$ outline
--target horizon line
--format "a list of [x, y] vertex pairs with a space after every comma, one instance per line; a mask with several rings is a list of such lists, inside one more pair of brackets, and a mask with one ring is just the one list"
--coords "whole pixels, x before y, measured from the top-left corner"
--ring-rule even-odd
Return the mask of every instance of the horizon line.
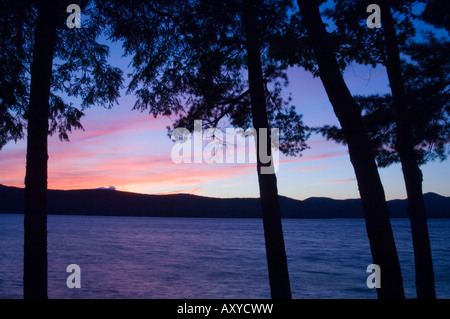
[[[133, 194], [142, 195], [160, 196], [179, 195], [188, 195], [192, 196], [209, 198], [218, 199], [257, 199], [261, 197], [218, 197], [201, 195], [185, 192], [171, 193], [173, 192], [163, 193], [140, 193], [133, 191], [119, 190], [112, 186], [108, 187], [87, 188], [73, 189], [46, 189], [52, 191], [85, 191], [102, 190]], [[315, 199], [319, 198], [335, 200], [360, 200], [360, 197], [352, 198], [336, 198], [328, 197], [314, 196], [303, 199], [297, 199], [285, 195], [279, 194], [277, 195], [294, 200], [300, 201], [304, 201], [310, 199]], [[446, 198], [450, 198], [450, 196], [446, 196], [435, 192], [427, 192], [422, 195], [433, 194]], [[0, 186], [12, 188], [25, 189], [25, 187], [10, 186], [6, 185], [0, 183]], [[407, 196], [406, 198], [402, 198], [386, 199], [386, 202], [390, 201], [399, 200], [407, 200]]]

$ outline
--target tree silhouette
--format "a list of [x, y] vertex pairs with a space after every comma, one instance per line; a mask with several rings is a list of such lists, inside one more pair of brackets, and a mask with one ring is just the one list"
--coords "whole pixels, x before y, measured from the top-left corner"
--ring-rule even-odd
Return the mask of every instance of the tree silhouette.
[[[401, 162], [408, 198], [408, 213], [411, 223], [416, 269], [416, 288], [418, 298], [435, 298], [434, 278], [424, 202], [422, 192], [422, 174], [419, 165], [435, 157], [445, 159], [445, 144], [448, 144], [448, 112], [446, 108], [448, 101], [446, 89], [448, 85], [448, 60], [444, 53], [449, 41], [439, 40], [428, 34], [425, 44], [414, 38], [416, 34], [414, 19], [421, 18], [440, 27], [445, 25], [445, 19], [438, 11], [439, 4], [444, 4], [437, 1], [422, 1], [428, 3], [421, 16], [414, 15], [412, 9], [414, 1], [381, 2], [381, 19], [382, 29], [368, 32], [365, 22], [365, 9], [370, 2], [366, 1], [340, 1], [334, 8], [327, 11], [327, 16], [332, 18], [336, 26], [334, 37], [340, 59], [343, 65], [353, 61], [374, 66], [380, 64], [386, 67], [393, 96], [358, 98], [366, 113], [366, 127], [371, 131], [373, 147], [376, 151], [379, 166], [386, 166], [397, 161]], [[335, 128], [325, 127], [321, 131], [339, 139], [339, 132]], [[400, 61], [400, 50], [406, 61]], [[396, 13], [396, 19], [393, 18], [391, 8]]]
[[[353, 98], [344, 81], [334, 51], [330, 35], [326, 30], [319, 11], [318, 1], [298, 0], [301, 16], [301, 21], [309, 36], [309, 40], [318, 68], [317, 72], [321, 79], [334, 110], [342, 128], [342, 132], [348, 146], [350, 158], [356, 175], [363, 208], [370, 245], [374, 263], [379, 265], [383, 273], [383, 284], [377, 291], [379, 298], [404, 298], [404, 293], [399, 262], [389, 218], [383, 187], [378, 172], [368, 136], [362, 120], [360, 107]], [[314, 63], [309, 62], [308, 68], [314, 67]]]
[[47, 150], [48, 121], [50, 110], [49, 104], [53, 54], [56, 40], [57, 10], [58, 6], [54, 3], [40, 1], [37, 10], [38, 14], [34, 36], [33, 58], [30, 71], [31, 75], [30, 94], [30, 100], [27, 112], [27, 152], [25, 186], [24, 246], [24, 298], [47, 298], [47, 221], [46, 214], [47, 166], [48, 157]]
[[[235, 126], [246, 128], [253, 124], [254, 128], [282, 127], [280, 134], [280, 150], [292, 155], [300, 152], [307, 146], [304, 142], [308, 135], [299, 115], [295, 113], [288, 100], [282, 98], [281, 91], [287, 79], [283, 69], [267, 57], [267, 39], [284, 21], [290, 1], [264, 1], [257, 4], [241, 0], [180, 2], [174, 1], [154, 1], [150, 3], [136, 0], [132, 2], [134, 11], [127, 10], [122, 3], [111, 1], [104, 2], [102, 6], [102, 17], [111, 23], [110, 39], [123, 41], [125, 52], [133, 55], [132, 64], [134, 68], [128, 89], [136, 95], [135, 109], [146, 110], [153, 115], [176, 115], [177, 119], [173, 126], [192, 129], [194, 120], [202, 120], [203, 124], [215, 127], [227, 122]], [[273, 298], [290, 298], [291, 296], [280, 214], [275, 174], [260, 174], [263, 166], [257, 149], [257, 165], [271, 292]], [[272, 145], [271, 137], [267, 136], [267, 145]], [[265, 21], [264, 27], [260, 26], [261, 21]]]
[[[108, 65], [106, 59], [108, 52], [107, 47], [96, 42], [96, 38], [100, 35], [101, 29], [99, 24], [87, 21], [80, 30], [69, 30], [65, 24], [67, 17], [66, 8], [70, 1], [40, 1], [39, 2], [19, 1], [3, 1], [1, 32], [6, 40], [1, 44], [6, 49], [1, 56], [4, 61], [13, 61], [12, 67], [1, 75], [1, 113], [0, 118], [8, 124], [2, 135], [2, 141], [21, 138], [26, 124], [27, 132], [27, 152], [25, 186], [24, 251], [24, 298], [47, 298], [47, 223], [46, 204], [48, 155], [47, 150], [47, 134], [58, 133], [61, 140], [68, 140], [68, 134], [73, 129], [82, 129], [80, 119], [83, 115], [82, 109], [94, 104], [111, 107], [117, 99], [122, 81], [121, 71]], [[65, 101], [58, 94], [62, 94], [81, 98], [80, 109]], [[86, 0], [80, 4], [89, 17], [89, 10], [94, 8]]]
[[[269, 267], [269, 276], [272, 298], [291, 298], [291, 294], [290, 287], [286, 255], [285, 251], [276, 178], [274, 168], [270, 174], [264, 174], [261, 170], [266, 164], [261, 162], [260, 149], [263, 142], [266, 145], [272, 145], [271, 139], [268, 133], [265, 142], [259, 133], [256, 141], [257, 155], [257, 171], [260, 190], [260, 195], [263, 219], [267, 259]], [[243, 5], [243, 23], [245, 30], [249, 87], [251, 100], [251, 109], [254, 128], [258, 131], [262, 128], [269, 128], [265, 98], [263, 73], [261, 64], [261, 60], [259, 40], [257, 8], [254, 0], [246, 0]], [[270, 165], [273, 165], [273, 159], [270, 159]]]
[[407, 103], [405, 93], [400, 56], [394, 20], [392, 16], [390, 3], [382, 2], [381, 18], [386, 50], [386, 67], [392, 93], [392, 102], [397, 133], [396, 148], [399, 155], [405, 181], [408, 203], [407, 211], [410, 219], [415, 259], [416, 275], [416, 288], [418, 298], [435, 298], [434, 275], [432, 263], [431, 250], [426, 218], [426, 213], [422, 190], [422, 184], [423, 176], [416, 159], [413, 142]]

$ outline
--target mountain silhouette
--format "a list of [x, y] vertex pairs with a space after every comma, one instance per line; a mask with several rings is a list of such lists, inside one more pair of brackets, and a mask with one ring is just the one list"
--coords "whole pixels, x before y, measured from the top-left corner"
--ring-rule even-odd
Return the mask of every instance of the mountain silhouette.
[[[126, 216], [161, 217], [197, 217], [220, 218], [260, 218], [261, 214], [259, 198], [216, 198], [185, 194], [163, 195], [151, 195], [117, 191], [112, 188], [102, 189], [70, 190], [48, 190], [48, 214], [57, 215]], [[364, 218], [360, 199], [352, 199], [338, 200], [329, 198], [315, 197], [302, 200], [297, 200], [286, 197], [280, 196], [281, 213], [283, 218]], [[24, 189], [0, 185], [0, 213], [7, 213], [22, 214], [24, 210]], [[446, 197], [433, 193], [424, 194], [428, 218], [450, 218], [450, 197]], [[390, 217], [395, 218], [406, 218], [407, 200], [392, 200], [388, 202]]]

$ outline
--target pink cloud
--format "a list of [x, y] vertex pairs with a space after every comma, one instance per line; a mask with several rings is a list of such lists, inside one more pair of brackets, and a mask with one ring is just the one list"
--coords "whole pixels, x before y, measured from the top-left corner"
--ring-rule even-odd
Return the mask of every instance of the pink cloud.
[[[89, 116], [87, 121], [82, 123], [84, 130], [77, 130], [68, 135], [71, 142], [81, 142], [86, 143], [91, 139], [93, 144], [97, 138], [110, 138], [114, 135], [121, 134], [123, 136], [131, 135], [139, 133], [157, 130], [165, 131], [168, 124], [169, 126], [172, 120], [162, 117], [155, 118], [149, 115], [145, 115], [139, 114], [139, 116], [135, 115], [136, 113], [130, 112], [123, 117], [117, 116], [113, 117], [103, 116], [105, 117]], [[55, 136], [49, 139], [50, 144], [54, 138], [55, 141], [59, 139]]]
[[[189, 163], [174, 164], [169, 154], [161, 154], [137, 157], [123, 155], [116, 158], [108, 158], [103, 161], [99, 158], [89, 158], [89, 165], [76, 165], [76, 160], [72, 169], [64, 169], [63, 163], [56, 165], [49, 165], [49, 188], [66, 189], [94, 188], [106, 185], [113, 185], [120, 189], [150, 193], [173, 192], [173, 188], [189, 191], [207, 183], [219, 180], [229, 180], [255, 173], [253, 166], [247, 165]], [[58, 160], [63, 161], [64, 156]]]
[[[226, 181], [222, 188], [253, 184], [253, 182], [236, 183], [232, 180], [248, 177], [254, 177], [256, 173], [256, 163], [229, 164], [184, 163], [176, 164], [171, 159], [171, 148], [173, 144], [167, 136], [166, 126], [171, 124], [171, 120], [164, 118], [155, 118], [133, 112], [126, 113], [121, 117], [112, 117], [106, 110], [104, 116], [90, 115], [84, 125], [86, 131], [77, 131], [70, 135], [71, 142], [60, 142], [56, 136], [49, 138], [49, 163], [48, 184], [50, 189], [76, 189], [106, 187], [113, 185], [120, 190], [147, 193], [174, 193], [185, 192], [197, 194], [209, 184], [213, 184], [218, 181]], [[16, 147], [12, 147], [1, 151], [0, 170], [2, 174], [0, 182], [7, 185], [23, 187], [25, 172], [25, 143]], [[347, 152], [332, 153], [298, 158], [281, 159], [279, 164], [305, 162], [344, 156]], [[295, 169], [300, 171], [325, 169], [326, 165], [317, 167]], [[235, 149], [235, 153], [248, 153], [248, 147]], [[145, 134], [152, 130], [152, 135]]]

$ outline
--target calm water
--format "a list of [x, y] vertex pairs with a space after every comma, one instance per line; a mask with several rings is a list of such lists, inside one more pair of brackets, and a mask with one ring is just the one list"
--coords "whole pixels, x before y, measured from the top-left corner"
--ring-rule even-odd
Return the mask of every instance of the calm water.
[[[270, 298], [262, 225], [261, 219], [213, 219], [49, 216], [48, 223], [49, 298]], [[293, 298], [376, 298], [376, 292], [366, 287], [366, 266], [372, 263], [363, 220], [283, 220]], [[23, 215], [0, 215], [0, 298], [22, 298], [23, 240]], [[447, 239], [450, 232], [450, 220], [436, 219], [428, 221], [432, 245], [438, 298], [450, 298], [450, 243]], [[407, 298], [415, 298], [413, 258], [408, 220], [392, 220], [393, 226], [401, 263]], [[75, 263], [81, 267], [81, 289], [69, 289], [66, 285], [66, 266]]]

